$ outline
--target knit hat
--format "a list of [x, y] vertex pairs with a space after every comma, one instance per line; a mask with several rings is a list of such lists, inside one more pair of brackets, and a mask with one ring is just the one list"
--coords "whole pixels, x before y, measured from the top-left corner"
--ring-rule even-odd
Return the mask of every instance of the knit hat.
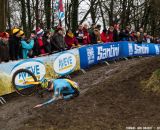
[[44, 34], [44, 30], [40, 28], [39, 27], [36, 31], [37, 35], [39, 36]]
[[14, 28], [12, 32], [13, 35], [15, 35], [19, 33], [20, 31], [20, 29], [16, 28]]
[[21, 29], [18, 34], [20, 37], [24, 35], [24, 33]]
[[9, 34], [7, 32], [3, 32], [2, 34], [1, 32], [1, 37], [4, 38], [9, 38]]

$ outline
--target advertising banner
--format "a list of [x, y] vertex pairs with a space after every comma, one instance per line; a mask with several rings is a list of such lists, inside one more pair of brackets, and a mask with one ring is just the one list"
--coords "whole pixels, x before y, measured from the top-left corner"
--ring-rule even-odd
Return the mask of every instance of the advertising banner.
[[99, 63], [99, 62], [112, 60], [126, 57], [141, 56], [147, 56], [156, 55], [160, 55], [160, 45], [158, 44], [154, 44], [150, 43], [150, 44], [145, 43], [141, 44], [137, 44], [133, 42], [111, 42], [113, 43], [108, 43], [92, 45], [88, 46], [81, 47], [79, 50], [80, 56], [80, 64], [82, 69], [88, 68], [91, 65]]
[[125, 57], [136, 56], [144, 56], [155, 55], [159, 55], [160, 51], [159, 46], [156, 44], [151, 44], [153, 43], [148, 44], [146, 43], [140, 44], [136, 44], [133, 42], [119, 42], [120, 46], [120, 53], [121, 57]]
[[118, 43], [108, 43], [106, 44], [98, 44], [90, 46], [85, 46], [79, 49], [80, 57], [80, 64], [82, 69], [85, 68], [89, 67], [90, 65], [97, 64], [102, 61], [107, 60], [105, 59], [110, 60], [116, 59], [120, 57], [120, 44]]
[[[73, 49], [71, 50], [62, 52], [54, 54], [47, 56], [30, 59], [23, 60], [11, 62], [0, 64], [0, 96], [3, 95], [8, 94], [14, 91], [13, 87], [11, 82], [13, 74], [18, 70], [24, 68], [22, 69], [27, 69], [34, 73], [38, 80], [42, 80], [45, 77], [49, 79], [52, 78], [57, 78], [55, 77], [66, 75], [72, 73], [72, 72], [80, 69], [80, 63], [79, 54], [79, 50], [77, 49]], [[19, 75], [16, 79], [17, 81], [15, 82], [21, 82], [22, 78], [24, 78], [23, 75]]]

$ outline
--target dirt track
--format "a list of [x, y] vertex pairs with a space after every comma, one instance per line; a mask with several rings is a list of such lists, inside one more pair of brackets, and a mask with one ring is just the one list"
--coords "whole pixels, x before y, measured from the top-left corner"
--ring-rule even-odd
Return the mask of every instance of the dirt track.
[[73, 100], [65, 102], [66, 101], [59, 101], [58, 103], [54, 104], [38, 109], [33, 109], [32, 107], [39, 103], [44, 101], [46, 99], [41, 99], [35, 96], [33, 97], [21, 97], [14, 94], [6, 97], [8, 102], [6, 105], [0, 106], [0, 130], [124, 130], [130, 126], [141, 126], [148, 127], [155, 126], [160, 126], [160, 96], [157, 96], [152, 93], [142, 91], [140, 81], [144, 80], [150, 77], [152, 72], [160, 67], [160, 57], [152, 58], [130, 59], [132, 60], [118, 62], [109, 66], [103, 65], [99, 65], [89, 70], [87, 70], [87, 74], [84, 75], [74, 76], [74, 80], [79, 82], [81, 87], [82, 93], [79, 97]]

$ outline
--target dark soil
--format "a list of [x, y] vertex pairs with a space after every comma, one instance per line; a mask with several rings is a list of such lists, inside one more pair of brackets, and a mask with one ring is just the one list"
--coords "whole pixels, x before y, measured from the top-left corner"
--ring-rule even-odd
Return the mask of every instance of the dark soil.
[[67, 101], [60, 101], [54, 104], [49, 105], [38, 109], [33, 109], [33, 107], [39, 103], [43, 102], [47, 98], [39, 98], [38, 96], [26, 97], [21, 97], [16, 94], [12, 94], [5, 97], [7, 100], [7, 104], [0, 106], [0, 130], [126, 130], [126, 127], [160, 127], [160, 96], [153, 94], [155, 93], [147, 92], [143, 91], [141, 81], [149, 79], [153, 71], [160, 68], [160, 57], [149, 57], [147, 58], [141, 58], [131, 59], [127, 61], [122, 61], [115, 63], [113, 63], [109, 66], [102, 64], [88, 69], [86, 74], [82, 74], [78, 75], [74, 74], [73, 80], [77, 81], [80, 85], [81, 91], [81, 95], [73, 100]]

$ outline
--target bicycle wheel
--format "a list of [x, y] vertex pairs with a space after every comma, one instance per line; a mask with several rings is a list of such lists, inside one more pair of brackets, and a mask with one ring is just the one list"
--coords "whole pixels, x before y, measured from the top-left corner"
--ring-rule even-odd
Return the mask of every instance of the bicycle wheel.
[[23, 96], [29, 96], [33, 94], [34, 93], [35, 93], [37, 85], [38, 84], [24, 84], [27, 82], [37, 82], [37, 79], [35, 75], [30, 71], [26, 69], [20, 69], [18, 70], [13, 74], [12, 79], [12, 83], [17, 93]]

